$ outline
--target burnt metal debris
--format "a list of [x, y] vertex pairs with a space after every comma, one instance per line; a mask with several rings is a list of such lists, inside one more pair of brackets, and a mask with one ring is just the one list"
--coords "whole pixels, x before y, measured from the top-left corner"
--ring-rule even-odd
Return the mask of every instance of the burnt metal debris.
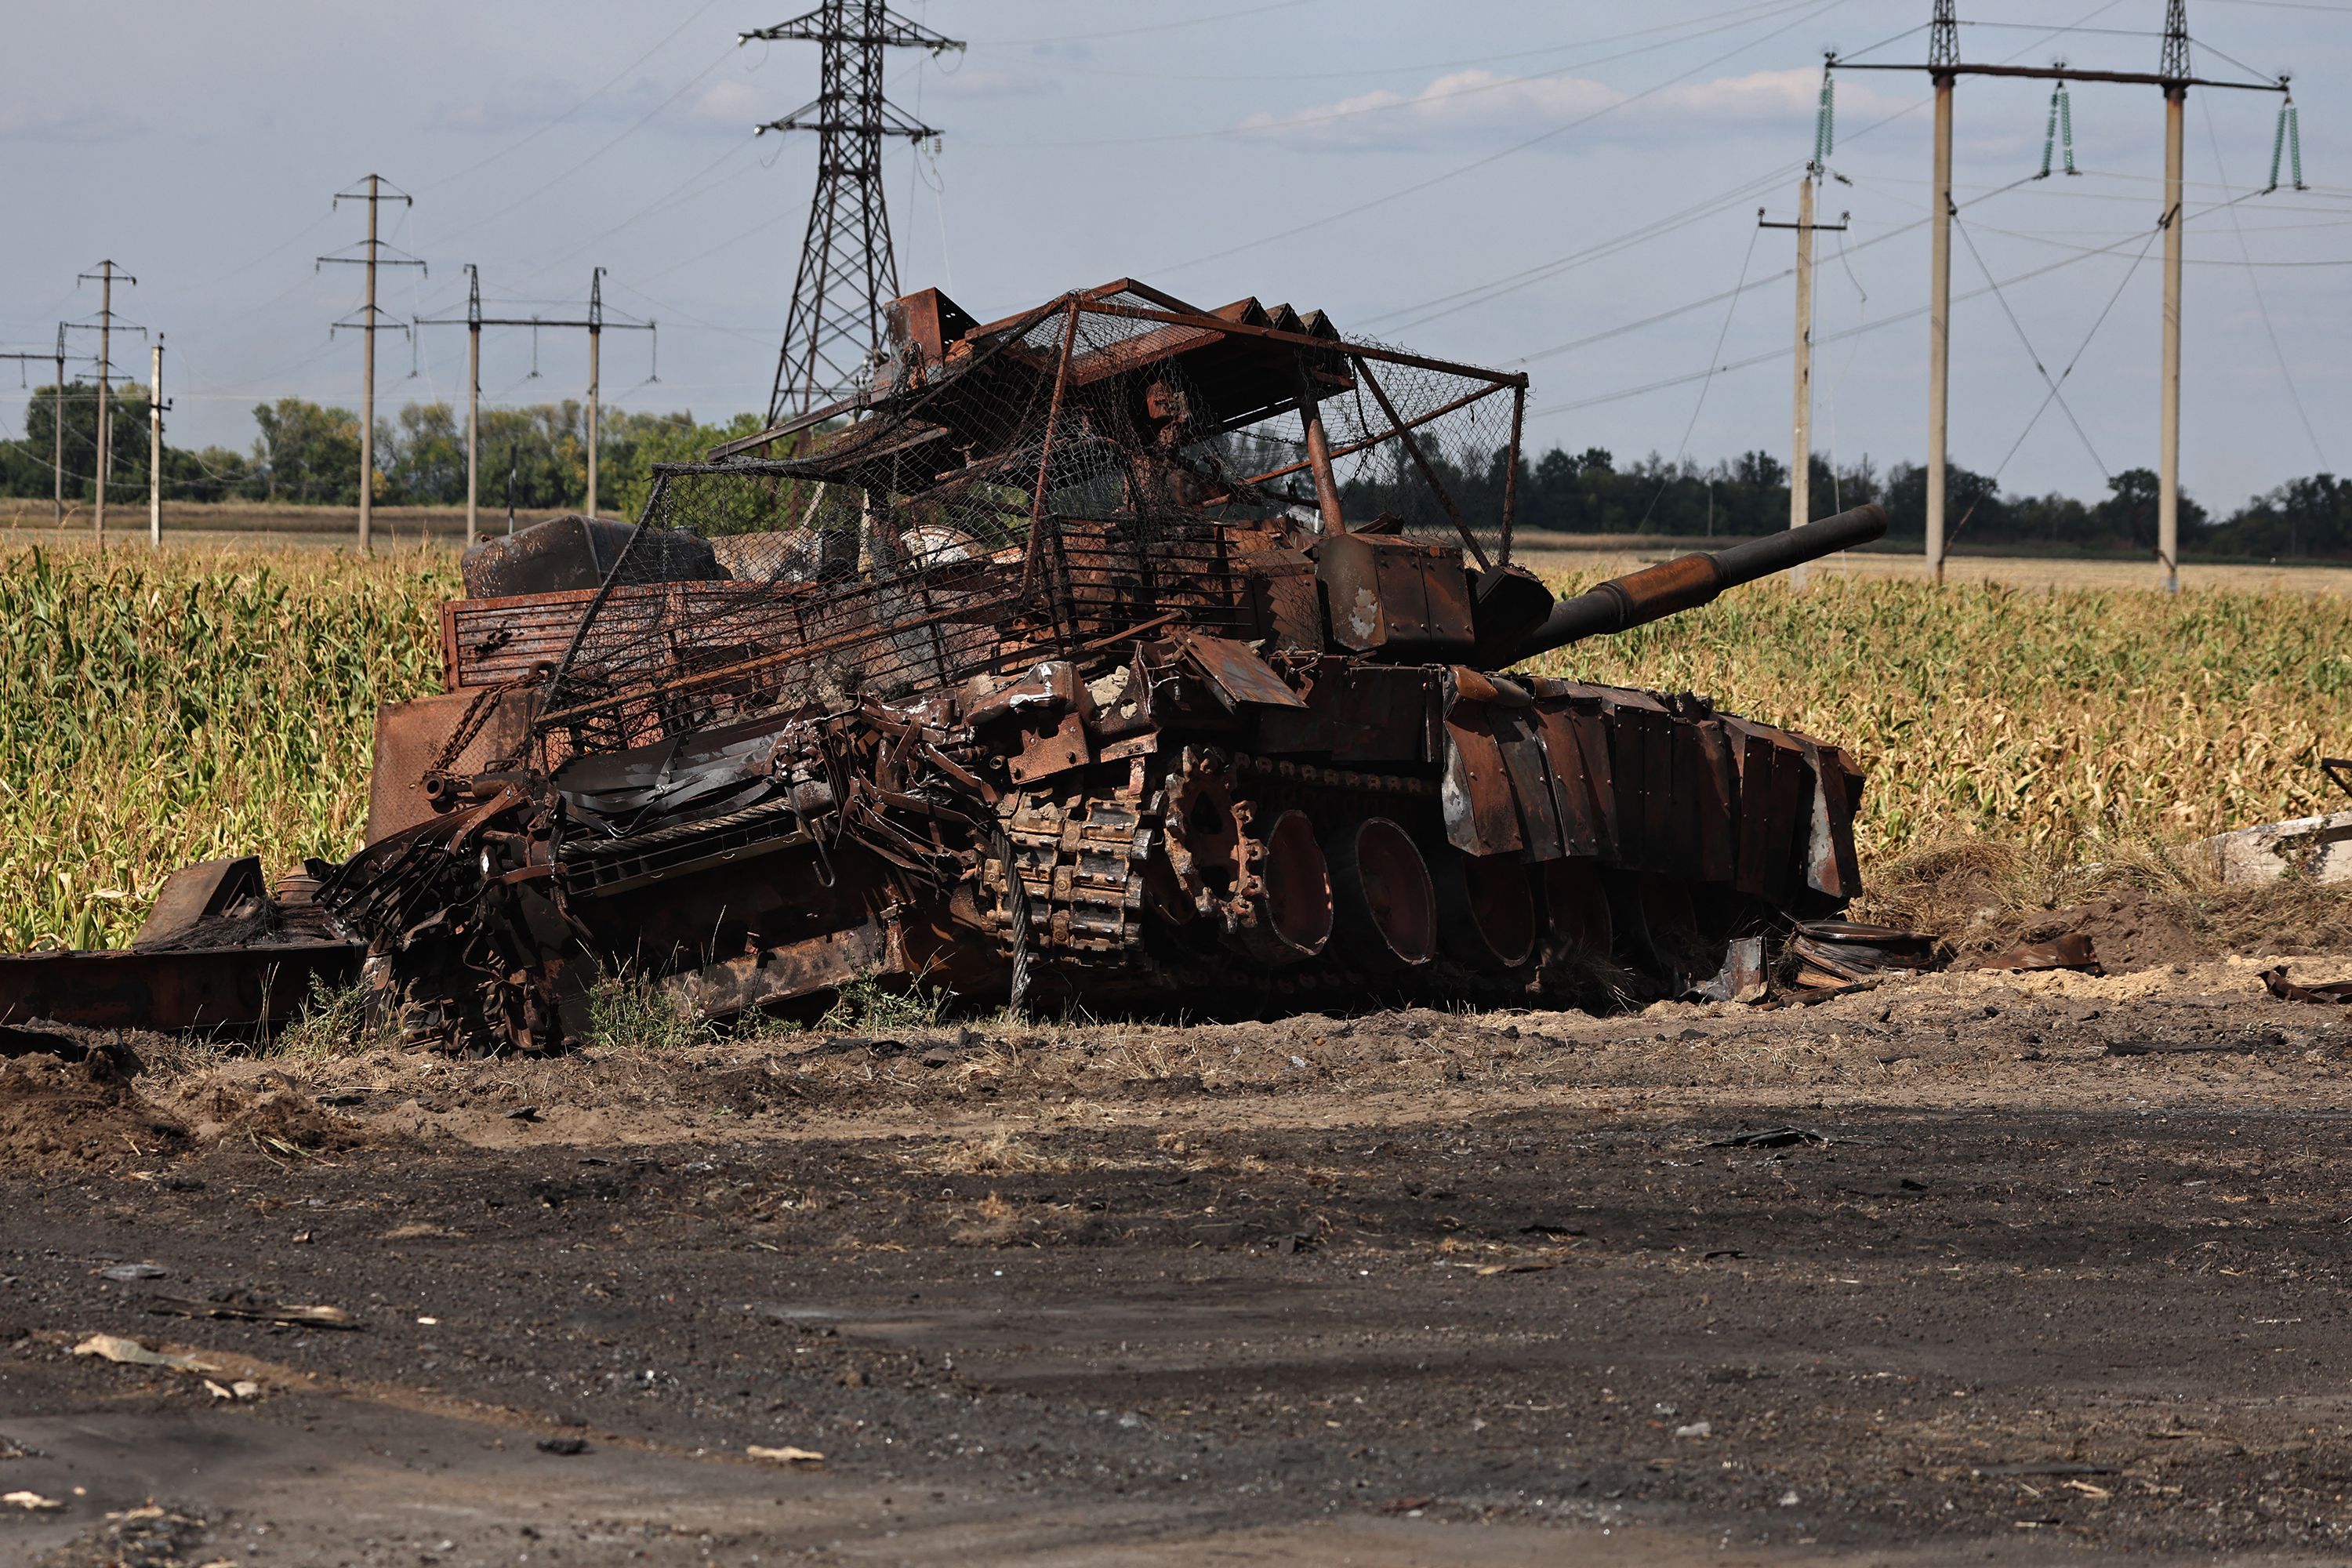
[[[1683, 993], [1722, 970], [1732, 941], [1837, 914], [1859, 889], [1851, 829], [1863, 774], [1838, 747], [1719, 710], [1701, 697], [1612, 688], [1524, 668], [1527, 659], [1706, 603], [1727, 587], [1879, 536], [1885, 517], [1871, 506], [1724, 552], [1666, 562], [1560, 602], [1510, 557], [1524, 378], [1344, 338], [1324, 316], [1245, 300], [1213, 311], [1125, 279], [984, 325], [931, 289], [891, 306], [891, 352], [865, 392], [686, 463], [663, 466], [635, 527], [570, 518], [477, 547], [441, 619], [446, 692], [381, 711], [367, 847], [271, 897], [249, 861], [173, 886], [178, 949], [244, 919], [211, 959], [253, 982], [252, 952], [312, 942], [325, 969], [356, 958], [378, 1004], [415, 1038], [463, 1049], [549, 1051], [581, 1035], [599, 977], [625, 973], [715, 1016], [798, 1001], [866, 977], [1033, 1005], [1163, 1003], [1209, 1012], [1397, 998], [1503, 1003]], [[257, 993], [214, 1009], [267, 1017], [284, 999]]]

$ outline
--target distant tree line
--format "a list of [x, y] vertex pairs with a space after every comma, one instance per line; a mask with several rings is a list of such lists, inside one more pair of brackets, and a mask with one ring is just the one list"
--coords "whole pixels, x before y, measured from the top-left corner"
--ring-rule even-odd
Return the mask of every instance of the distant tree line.
[[[164, 445], [164, 492], [173, 500], [351, 507], [358, 500], [359, 420], [352, 412], [297, 398], [282, 398], [254, 408], [257, 438], [246, 453], [214, 445], [198, 450]], [[550, 510], [584, 505], [586, 483], [585, 408], [577, 399], [556, 404], [483, 410], [478, 496], [485, 508], [503, 508], [509, 494], [518, 509]], [[465, 415], [446, 403], [410, 404], [376, 426], [373, 497], [379, 506], [462, 505], [466, 491]], [[757, 417], [746, 414], [719, 426], [698, 424], [690, 413], [650, 414], [608, 408], [602, 411], [599, 505], [607, 512], [633, 513], [647, 494], [652, 463], [700, 458], [711, 446], [758, 428]], [[0, 495], [45, 498], [53, 492], [52, 454], [59, 402], [53, 387], [34, 391], [22, 439], [0, 442]], [[127, 387], [113, 395], [110, 495], [142, 494], [148, 486], [148, 403], [144, 390]], [[77, 502], [93, 499], [97, 426], [96, 386], [78, 382], [67, 385], [63, 398], [65, 493]]]
[[[1650, 456], [1621, 466], [1608, 449], [1556, 447], [1520, 462], [1516, 518], [1518, 530], [1589, 534], [1750, 535], [1787, 527], [1790, 490], [1786, 463], [1760, 449], [1707, 466]], [[1953, 463], [1947, 468], [1946, 538], [1956, 548], [2152, 554], [2157, 542], [2158, 478], [2150, 468], [2128, 468], [2111, 477], [2106, 496], [2090, 500], [2053, 493], [2036, 496], [2004, 493], [1994, 478]], [[2288, 481], [2218, 520], [2185, 492], [2180, 504], [2181, 547], [2202, 553], [2259, 558], [2352, 557], [2352, 481], [2321, 474]], [[1902, 462], [1882, 471], [1867, 458], [1838, 467], [1816, 455], [1811, 464], [1809, 504], [1815, 518], [1871, 500], [1888, 509], [1892, 539], [1921, 540], [1926, 527], [1926, 468]], [[1416, 471], [1400, 463], [1378, 479], [1360, 477], [1343, 485], [1350, 512], [1394, 511], [1417, 529], [1444, 530], [1446, 515]], [[1507, 477], [1507, 454], [1497, 451], [1481, 464], [1460, 463], [1430, 452], [1431, 464], [1465, 513], [1474, 519], [1499, 517]]]
[[[1789, 491], [1786, 464], [1763, 449], [1705, 466], [1651, 455], [1622, 464], [1606, 448], [1558, 447], [1520, 459], [1516, 524], [1521, 531], [1570, 533], [1751, 536], [1786, 526]], [[249, 449], [163, 447], [164, 492], [174, 500], [355, 506], [360, 423], [352, 412], [293, 397], [255, 407], [256, 437]], [[2156, 543], [2158, 480], [2150, 469], [2123, 470], [2099, 499], [2005, 494], [1993, 478], [1954, 464], [1948, 469], [1947, 531], [1954, 548], [2150, 553]], [[2324, 473], [2289, 480], [2218, 520], [2184, 494], [2180, 520], [2185, 550], [2254, 558], [2352, 557], [2352, 480]], [[586, 451], [583, 404], [572, 401], [483, 411], [478, 490], [482, 506], [530, 509], [576, 508], [585, 502]], [[465, 417], [448, 403], [409, 404], [377, 426], [373, 497], [379, 505], [455, 506], [465, 497]], [[660, 414], [603, 410], [599, 500], [606, 512], [633, 516], [646, 497], [653, 463], [699, 458], [710, 447], [760, 427], [753, 414], [706, 425], [686, 411]], [[51, 493], [53, 441], [62, 407], [66, 493], [77, 503], [91, 500], [97, 437], [95, 384], [33, 390], [21, 439], [0, 441], [0, 496], [45, 497]], [[1868, 500], [1887, 506], [1894, 538], [1919, 539], [1925, 531], [1925, 468], [1904, 462], [1881, 470], [1867, 458], [1842, 467], [1812, 458], [1810, 505], [1816, 517]], [[1403, 453], [1398, 450], [1343, 485], [1350, 514], [1396, 513], [1419, 528], [1445, 529], [1445, 514]], [[147, 488], [148, 407], [145, 389], [126, 383], [113, 399], [111, 492], [129, 496]], [[1498, 517], [1507, 477], [1505, 452], [1465, 459], [1424, 447], [1442, 481], [1470, 518]]]

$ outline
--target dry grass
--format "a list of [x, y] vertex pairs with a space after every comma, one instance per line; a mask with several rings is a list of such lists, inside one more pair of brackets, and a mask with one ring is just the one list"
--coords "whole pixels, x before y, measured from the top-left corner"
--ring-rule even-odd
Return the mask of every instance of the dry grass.
[[2352, 946], [2352, 888], [2319, 885], [2296, 876], [2262, 886], [2222, 886], [2210, 872], [2164, 846], [2143, 843], [2074, 847], [2080, 858], [2036, 852], [2013, 841], [1947, 835], [1876, 868], [1857, 915], [1944, 936], [1964, 952], [1990, 951], [2042, 937], [2072, 921], [2044, 917], [2103, 900], [2127, 900], [2140, 923], [2159, 922], [2206, 953], [2339, 950]]

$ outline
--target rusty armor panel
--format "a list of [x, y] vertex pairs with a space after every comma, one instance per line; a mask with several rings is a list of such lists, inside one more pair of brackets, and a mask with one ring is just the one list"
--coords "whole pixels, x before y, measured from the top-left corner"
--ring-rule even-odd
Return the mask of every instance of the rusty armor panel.
[[381, 705], [378, 710], [366, 837], [370, 844], [435, 816], [423, 792], [424, 775], [436, 763], [478, 699], [495, 704], [478, 730], [449, 764], [449, 771], [461, 774], [483, 770], [496, 761], [520, 753], [529, 744], [532, 708], [529, 695], [518, 690], [494, 696], [478, 691], [459, 691]]

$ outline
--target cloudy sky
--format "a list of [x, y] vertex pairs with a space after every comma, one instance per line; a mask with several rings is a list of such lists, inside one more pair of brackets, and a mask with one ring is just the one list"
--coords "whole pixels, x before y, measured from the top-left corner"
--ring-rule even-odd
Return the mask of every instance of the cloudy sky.
[[[960, 58], [896, 57], [893, 96], [946, 134], [937, 156], [894, 146], [888, 188], [904, 286], [941, 285], [982, 318], [1126, 274], [1212, 306], [1248, 294], [1325, 310], [1354, 331], [1533, 374], [1530, 442], [1708, 458], [1788, 442], [1791, 236], [1755, 228], [1758, 206], [1787, 219], [1812, 141], [1822, 50], [1891, 63], [1923, 58], [1928, 0], [900, 0], [903, 13], [971, 43]], [[254, 403], [289, 394], [356, 405], [360, 346], [326, 328], [360, 300], [357, 269], [312, 264], [362, 234], [363, 212], [330, 199], [373, 170], [415, 195], [386, 232], [431, 270], [386, 273], [383, 303], [403, 316], [461, 314], [467, 261], [498, 313], [562, 312], [604, 265], [609, 309], [660, 321], [658, 384], [641, 335], [607, 338], [607, 398], [710, 418], [764, 405], [814, 174], [814, 138], [751, 134], [813, 94], [814, 46], [734, 42], [806, 6], [750, 0], [410, 0], [399, 6], [225, 0], [209, 5], [28, 6], [15, 17], [0, 146], [11, 173], [11, 242], [0, 254], [0, 339], [33, 350], [97, 302], [74, 275], [110, 256], [140, 278], [118, 308], [166, 336], [174, 442], [247, 445]], [[2083, 85], [2072, 96], [2080, 177], [2039, 180], [2048, 84], [1978, 78], [1958, 89], [1953, 455], [2021, 489], [2100, 493], [2104, 472], [2155, 462], [2162, 110], [2153, 88]], [[2223, 508], [2288, 476], [2351, 463], [2352, 0], [2191, 0], [2200, 73], [2234, 78], [2295, 72], [2308, 191], [2266, 195], [2276, 97], [2199, 90], [2189, 100], [2184, 482]], [[1820, 241], [1816, 447], [1886, 463], [1924, 455], [1928, 113], [1924, 76], [1852, 70], [1838, 78], [1837, 146], [1822, 216], [1852, 226]], [[2152, 70], [2162, 0], [1961, 0], [1966, 58]], [[544, 335], [486, 333], [485, 400], [529, 403], [579, 394], [586, 353], [578, 333]], [[465, 333], [425, 327], [416, 358], [399, 338], [382, 343], [380, 401], [462, 397]], [[19, 429], [23, 394], [0, 379], [0, 431]], [[2064, 381], [2065, 409], [2049, 407], [2036, 362]]]

